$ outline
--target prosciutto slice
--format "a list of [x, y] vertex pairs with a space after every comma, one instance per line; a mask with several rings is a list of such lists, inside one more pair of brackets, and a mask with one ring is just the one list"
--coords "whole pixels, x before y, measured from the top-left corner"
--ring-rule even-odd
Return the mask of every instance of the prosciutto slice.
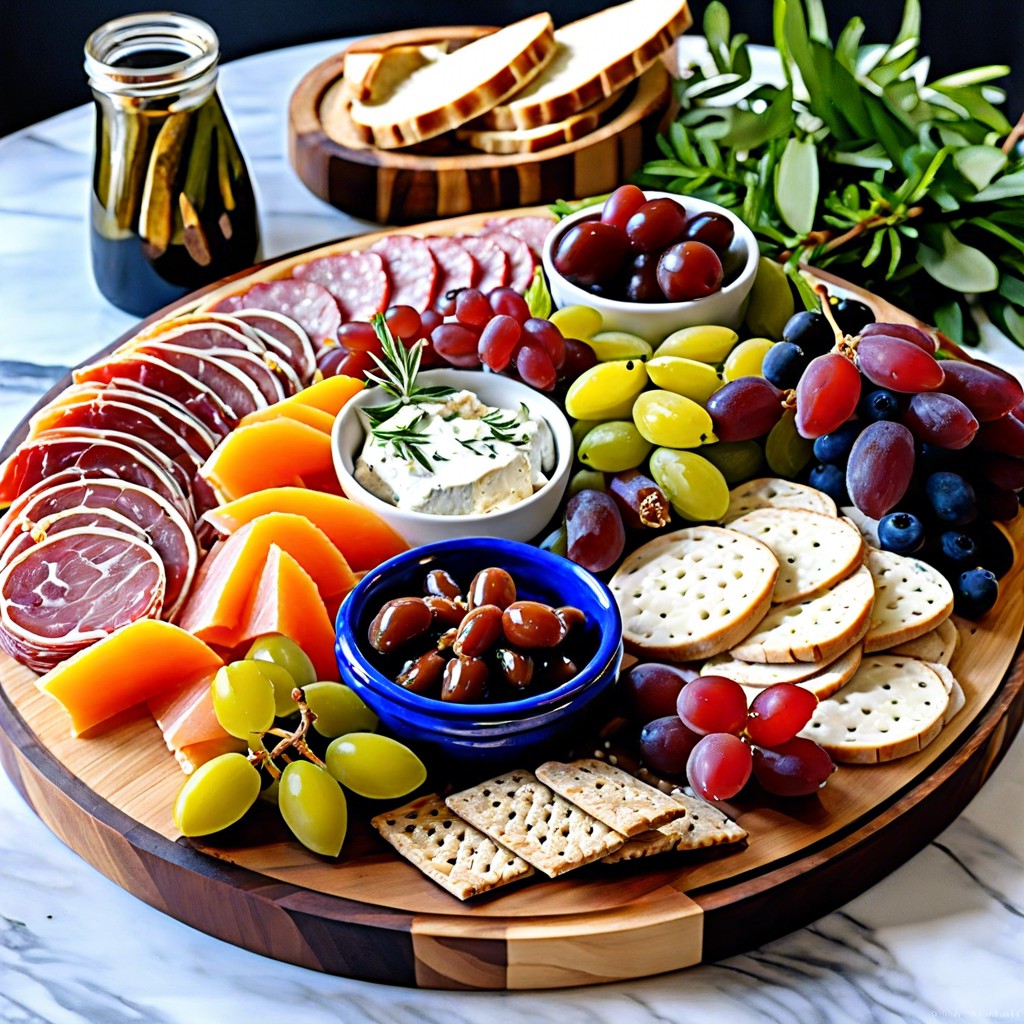
[[[274, 309], [255, 308], [241, 308], [234, 317], [260, 333], [269, 347], [274, 347], [289, 363], [303, 387], [308, 386], [315, 372], [315, 355], [311, 339], [312, 335], [305, 325]], [[337, 328], [322, 326], [316, 337], [323, 336], [324, 342], [337, 339]], [[340, 313], [332, 297], [324, 290], [330, 299], [336, 314], [337, 326], [340, 326]]]

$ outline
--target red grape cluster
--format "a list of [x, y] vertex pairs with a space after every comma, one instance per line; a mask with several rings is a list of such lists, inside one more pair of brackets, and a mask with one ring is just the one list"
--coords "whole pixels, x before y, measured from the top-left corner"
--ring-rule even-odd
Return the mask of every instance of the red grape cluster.
[[552, 259], [556, 270], [574, 284], [594, 294], [638, 302], [690, 301], [720, 290], [731, 256], [730, 252], [735, 226], [726, 214], [710, 211], [688, 215], [683, 205], [670, 197], [648, 199], [638, 187], [626, 184], [613, 192], [605, 202], [599, 219], [585, 219], [571, 226], [559, 239]]
[[631, 718], [646, 722], [640, 734], [640, 750], [644, 763], [653, 771], [671, 777], [684, 775], [697, 795], [712, 801], [732, 799], [745, 787], [752, 773], [763, 789], [775, 795], [789, 797], [811, 795], [823, 786], [836, 767], [827, 753], [815, 742], [798, 735], [811, 718], [818, 701], [810, 691], [786, 682], [762, 689], [748, 706], [746, 694], [739, 684], [722, 676], [699, 676], [694, 670], [656, 663], [643, 663], [633, 666], [622, 678], [623, 695]]
[[[569, 383], [597, 361], [592, 349], [580, 340], [566, 339], [550, 320], [532, 317], [526, 299], [512, 288], [499, 287], [486, 294], [475, 288], [462, 289], [449, 298], [441, 313], [430, 309], [421, 314], [410, 306], [393, 306], [384, 315], [392, 334], [407, 347], [422, 339], [424, 343], [421, 364], [425, 368], [441, 365], [472, 369], [484, 366], [495, 372], [507, 372], [539, 390], [552, 391], [560, 383]], [[375, 367], [370, 354], [381, 355], [380, 343], [369, 323], [351, 321], [340, 326], [339, 346], [322, 350], [317, 362], [324, 375], [341, 374], [362, 377]]]

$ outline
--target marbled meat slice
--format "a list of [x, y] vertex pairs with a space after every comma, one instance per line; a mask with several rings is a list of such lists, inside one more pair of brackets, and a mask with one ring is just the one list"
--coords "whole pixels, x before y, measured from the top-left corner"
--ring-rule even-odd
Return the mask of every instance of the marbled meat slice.
[[236, 349], [248, 351], [258, 355], [265, 351], [265, 346], [259, 338], [240, 325], [241, 331], [219, 319], [196, 320], [197, 313], [180, 319], [174, 318], [159, 322], [155, 327], [139, 333], [114, 352], [121, 352], [137, 348], [149, 341], [156, 340], [188, 348], [205, 350], [214, 349]]
[[486, 231], [493, 229], [501, 230], [520, 238], [529, 246], [535, 257], [540, 258], [547, 237], [556, 225], [556, 221], [547, 217], [533, 215], [527, 216], [500, 218], [493, 218], [486, 221], [484, 227]]
[[377, 252], [350, 252], [323, 257], [298, 266], [294, 271], [295, 278], [320, 284], [333, 296], [338, 303], [343, 321], [368, 321], [374, 313], [383, 312], [389, 305], [391, 287], [384, 259]]
[[145, 533], [164, 565], [166, 576], [166, 591], [163, 613], [166, 618], [173, 618], [187, 598], [199, 561], [198, 547], [191, 526], [174, 506], [154, 491], [140, 485], [114, 480], [88, 479], [62, 479], [63, 473], [34, 486], [18, 498], [0, 521], [0, 559], [10, 538], [37, 523], [45, 524], [51, 518], [69, 509], [82, 508], [112, 511], [132, 522]]
[[149, 392], [166, 396], [176, 401], [203, 423], [217, 438], [222, 439], [236, 426], [241, 416], [234, 413], [211, 387], [180, 368], [172, 365], [163, 358], [143, 352], [130, 352], [115, 358], [109, 358], [74, 371], [74, 378], [77, 383], [92, 382], [107, 383], [116, 381], [118, 386], [135, 385]]
[[509, 260], [510, 275], [509, 286], [521, 293], [525, 292], [532, 280], [535, 266], [537, 262], [532, 251], [525, 241], [503, 230], [489, 228], [481, 236], [491, 241], [504, 251]]
[[51, 536], [74, 529], [97, 526], [128, 534], [148, 543], [148, 537], [144, 531], [125, 517], [109, 509], [92, 509], [85, 506], [75, 506], [31, 523], [27, 521], [13, 525], [22, 527], [13, 532], [5, 531], [0, 536], [0, 570], [26, 550]]
[[216, 348], [205, 350], [204, 354], [232, 366], [252, 382], [269, 405], [274, 404], [295, 393], [297, 389], [297, 379], [289, 366], [286, 374], [280, 373], [278, 369], [281, 364], [276, 358], [267, 356], [265, 351], [260, 355], [245, 351]]
[[[231, 296], [217, 304], [213, 309], [237, 315], [255, 310], [263, 310], [278, 313], [299, 325], [314, 347], [318, 349], [328, 342], [336, 342], [342, 319], [342, 312], [333, 294], [320, 283], [304, 277], [258, 283], [240, 295]], [[242, 317], [249, 323], [254, 323], [247, 317]], [[254, 326], [265, 329], [257, 322]]]
[[[301, 324], [284, 314], [261, 308], [245, 308], [237, 311], [234, 316], [262, 334], [269, 347], [273, 345], [278, 353], [288, 361], [303, 387], [309, 386], [316, 369], [314, 348], [307, 331]], [[328, 333], [320, 344], [326, 343], [332, 336]], [[340, 311], [336, 316], [340, 327]], [[336, 310], [334, 299], [328, 294]]]
[[0, 645], [13, 657], [39, 673], [47, 671], [66, 658], [133, 621], [159, 616], [165, 592], [165, 571], [154, 547], [130, 535], [92, 526], [61, 533], [28, 549], [0, 571]]
[[439, 279], [435, 301], [435, 307], [440, 307], [450, 292], [471, 287], [480, 273], [475, 260], [456, 240], [450, 237], [438, 236], [424, 239], [439, 267]]
[[382, 239], [372, 245], [369, 251], [378, 253], [384, 258], [391, 289], [388, 306], [409, 305], [421, 313], [432, 307], [436, 296], [440, 277], [438, 263], [426, 242], [421, 238], [411, 235], [392, 235]]
[[508, 285], [511, 277], [509, 259], [505, 252], [489, 239], [477, 236], [458, 236], [457, 240], [478, 264], [480, 277], [473, 285], [485, 294], [495, 288]]

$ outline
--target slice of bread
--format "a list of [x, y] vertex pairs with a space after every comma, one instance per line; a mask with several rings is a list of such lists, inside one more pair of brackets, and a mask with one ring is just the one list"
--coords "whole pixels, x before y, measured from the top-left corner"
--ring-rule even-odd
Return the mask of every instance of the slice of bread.
[[381, 148], [397, 148], [430, 139], [477, 117], [528, 83], [554, 55], [555, 45], [552, 20], [549, 14], [541, 12], [481, 38], [400, 78], [391, 92], [376, 102], [352, 101], [351, 119], [367, 140]]
[[368, 103], [380, 103], [394, 91], [404, 78], [445, 56], [448, 49], [446, 42], [420, 46], [414, 45], [394, 46], [382, 51], [364, 51], [354, 50], [346, 52], [343, 71], [346, 88], [351, 98]]
[[640, 75], [674, 44], [676, 38], [693, 22], [685, 0], [631, 0], [567, 25], [556, 32], [557, 50], [553, 59], [540, 75], [506, 101], [492, 106], [483, 117], [484, 127], [495, 130], [529, 129], [565, 119], [620, 89]]

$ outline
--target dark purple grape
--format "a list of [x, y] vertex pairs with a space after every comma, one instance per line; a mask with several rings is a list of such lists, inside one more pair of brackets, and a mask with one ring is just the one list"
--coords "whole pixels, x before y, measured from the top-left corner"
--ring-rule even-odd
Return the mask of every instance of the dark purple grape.
[[1024, 400], [1024, 390], [1018, 380], [999, 368], [988, 364], [973, 363], [957, 360], [947, 360], [942, 364], [946, 374], [943, 389], [948, 394], [960, 399], [981, 422], [997, 420], [1009, 413]]
[[814, 741], [799, 736], [771, 749], [756, 747], [753, 753], [753, 773], [757, 781], [767, 792], [784, 797], [796, 797], [814, 794], [826, 783], [836, 767], [827, 752]]
[[721, 258], [732, 244], [736, 229], [731, 219], [726, 215], [711, 211], [696, 214], [687, 220], [683, 235], [686, 240], [698, 241], [710, 246]]
[[846, 478], [847, 489], [851, 499], [858, 509], [872, 518], [879, 519], [897, 505], [908, 489], [913, 473], [915, 453], [913, 437], [907, 427], [890, 421], [883, 421], [867, 425], [854, 444], [848, 460]]
[[696, 670], [653, 662], [636, 664], [621, 676], [619, 684], [626, 712], [635, 720], [644, 721], [675, 715], [677, 698], [684, 685], [699, 675]]
[[687, 215], [683, 206], [672, 198], [659, 198], [645, 202], [630, 218], [626, 225], [625, 233], [630, 249], [635, 253], [662, 251], [682, 237], [686, 224]]
[[620, 512], [614, 500], [606, 493], [594, 490], [582, 490], [571, 498], [566, 511], [567, 547], [569, 559], [593, 572], [600, 572], [610, 567], [621, 557], [625, 544], [625, 532]]
[[831, 306], [833, 315], [840, 329], [847, 335], [856, 335], [862, 332], [865, 327], [874, 322], [875, 318], [871, 308], [856, 299], [843, 298], [833, 302]]
[[782, 393], [768, 381], [759, 377], [741, 377], [724, 385], [707, 400], [706, 407], [712, 418], [718, 440], [727, 442], [751, 440], [767, 434], [783, 415]]
[[628, 266], [625, 288], [625, 297], [628, 301], [641, 302], [665, 302], [665, 296], [658, 282], [657, 275], [660, 253], [639, 253]]
[[699, 241], [685, 241], [669, 247], [661, 255], [658, 262], [656, 274], [659, 287], [669, 301], [689, 301], [707, 296], [720, 289], [723, 278], [722, 262], [714, 249]]
[[996, 420], [985, 422], [980, 426], [975, 436], [977, 447], [983, 450], [995, 452], [1015, 458], [1024, 458], [1024, 421], [1011, 414]]
[[918, 440], [950, 449], [966, 448], [974, 438], [978, 428], [978, 421], [965, 404], [951, 395], [937, 392], [913, 394], [902, 420]]
[[934, 338], [918, 328], [907, 324], [881, 323], [869, 323], [859, 331], [862, 338], [877, 335], [899, 338], [915, 344], [926, 352], [933, 354], [938, 350]]
[[609, 224], [587, 219], [571, 226], [559, 240], [553, 259], [555, 269], [573, 283], [583, 288], [605, 283], [615, 277], [621, 269], [626, 256], [628, 246], [626, 236], [620, 230]]
[[686, 727], [675, 713], [647, 723], [642, 730], [639, 743], [641, 755], [645, 764], [654, 771], [670, 776], [680, 776], [685, 773], [687, 761], [692, 750], [701, 737]]

